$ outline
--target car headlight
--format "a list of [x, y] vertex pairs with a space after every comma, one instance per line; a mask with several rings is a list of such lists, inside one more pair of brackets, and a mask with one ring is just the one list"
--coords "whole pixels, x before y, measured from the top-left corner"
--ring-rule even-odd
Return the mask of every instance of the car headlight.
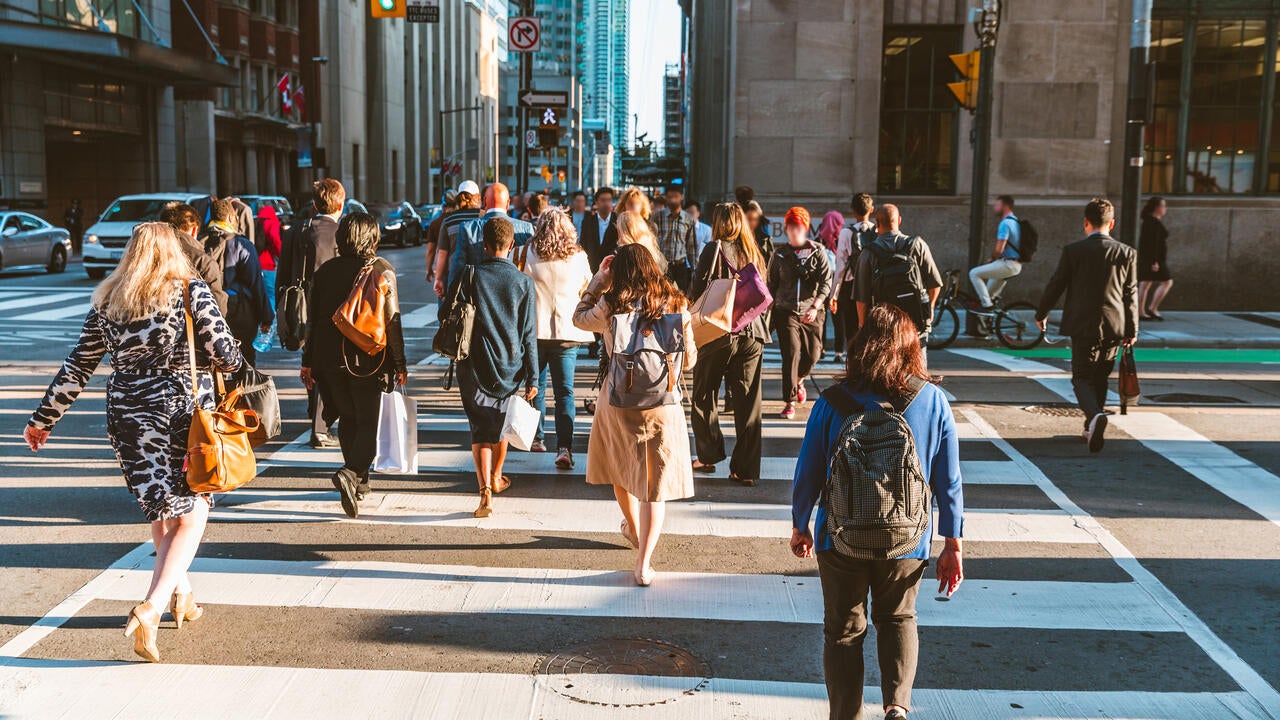
[[98, 236], [95, 234], [89, 234], [84, 237], [84, 242], [87, 244], [98, 244]]
[[385, 227], [386, 230], [399, 230], [402, 226], [402, 222], [395, 222], [387, 225]]

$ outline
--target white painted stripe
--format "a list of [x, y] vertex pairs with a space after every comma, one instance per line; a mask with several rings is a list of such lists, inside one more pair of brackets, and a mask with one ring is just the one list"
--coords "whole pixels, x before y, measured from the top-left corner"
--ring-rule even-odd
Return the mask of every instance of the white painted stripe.
[[[598, 720], [639, 717], [649, 720], [688, 720], [692, 718], [734, 718], [738, 720], [818, 720], [828, 715], [825, 687], [820, 684], [716, 678], [681, 678], [596, 674], [459, 673], [248, 666], [155, 664], [22, 659], [0, 686], [0, 705], [13, 720], [57, 717], [98, 720], [168, 717], [196, 709], [204, 720], [259, 718], [263, 720], [319, 720], [378, 717], [447, 720], [553, 718], [560, 720]], [[1269, 714], [1245, 693], [1190, 693], [918, 689], [913, 692], [913, 714], [934, 720], [1021, 718], [1032, 720], [1095, 720], [1175, 718], [1182, 720], [1261, 720]], [[881, 717], [879, 687], [867, 687], [864, 696], [866, 717]], [[565, 691], [593, 700], [585, 703], [565, 696]]]
[[[211, 515], [218, 520], [265, 521], [333, 521], [422, 525], [523, 531], [617, 533], [621, 515], [614, 500], [495, 497], [492, 517], [478, 520], [471, 515], [478, 502], [475, 496], [444, 493], [373, 493], [361, 504], [359, 521], [347, 521], [339, 507], [336, 491], [292, 491], [254, 490], [250, 486], [225, 497]], [[729, 537], [789, 537], [791, 523], [789, 505], [718, 502], [694, 500], [667, 503], [664, 534]], [[1095, 543], [1094, 539], [1061, 511], [1007, 511], [969, 508], [964, 515], [964, 539], [973, 542]]]
[[[1280, 525], [1280, 478], [1270, 472], [1160, 412], [1142, 410], [1126, 415], [1112, 415], [1109, 422], [1180, 468], [1234, 501], [1250, 509], [1272, 523]], [[1074, 395], [1069, 376], [1055, 372], [1051, 374], [1031, 376], [1036, 381], [1065, 399], [1073, 402]], [[998, 364], [1000, 359], [1020, 360], [998, 353], [990, 353], [997, 357], [987, 361]], [[1108, 391], [1108, 404], [1118, 404], [1120, 398], [1112, 391]], [[1012, 363], [1006, 368], [1013, 370]]]
[[71, 305], [43, 310], [16, 316], [10, 319], [24, 322], [35, 321], [51, 321], [81, 318], [87, 315], [92, 305], [89, 301]]
[[1273, 523], [1280, 525], [1280, 479], [1274, 474], [1218, 444], [1162, 413], [1142, 411], [1123, 416], [1112, 416], [1110, 421], [1145, 446], [1234, 501], [1247, 507]]
[[1166, 586], [1138, 560], [1128, 548], [1059, 488], [1033, 463], [1006, 441], [976, 410], [964, 409], [963, 413], [980, 433], [989, 439], [1034, 478], [1038, 487], [1071, 518], [1080, 530], [1087, 533], [1110, 554], [1123, 569], [1178, 621], [1183, 631], [1244, 690], [1271, 712], [1271, 717], [1280, 718], [1280, 694], [1251, 666], [1238, 655], [1233, 648], [1221, 639]]
[[[24, 630], [0, 647], [0, 675], [4, 666], [12, 663], [11, 658], [16, 658], [29, 650], [80, 611], [95, 598], [100, 597], [103, 588], [112, 584], [148, 559], [153, 549], [149, 541], [136, 547], [53, 608], [35, 623]], [[8, 710], [5, 701], [5, 689], [0, 682], [0, 709]]]
[[73, 299], [79, 299], [85, 297], [84, 293], [78, 292], [64, 292], [60, 293], [31, 295], [21, 298], [0, 302], [0, 311], [11, 310], [43, 305], [48, 305]]
[[438, 304], [431, 303], [401, 315], [401, 321], [402, 327], [406, 329], [423, 328], [431, 326], [436, 324], [438, 320]]
[[1018, 464], [1008, 460], [998, 461], [965, 461], [961, 460], [961, 468], [964, 485], [1033, 485], [1034, 481]]
[[1033, 360], [984, 349], [951, 349], [947, 352], [996, 365], [1012, 372], [1030, 374], [1061, 373], [1060, 368]]
[[[203, 603], [281, 607], [319, 607], [401, 612], [546, 614], [582, 617], [644, 617], [822, 624], [822, 589], [816, 577], [771, 575], [664, 572], [650, 589], [636, 587], [631, 572], [529, 568], [500, 568], [382, 562], [328, 561], [301, 562], [197, 557], [190, 571]], [[1023, 628], [1166, 632], [1178, 630], [1175, 622], [1134, 583], [1107, 583], [971, 580], [947, 602], [919, 602], [919, 623], [930, 626]], [[129, 600], [145, 596], [151, 578], [151, 565], [146, 563], [97, 590], [100, 599]]]

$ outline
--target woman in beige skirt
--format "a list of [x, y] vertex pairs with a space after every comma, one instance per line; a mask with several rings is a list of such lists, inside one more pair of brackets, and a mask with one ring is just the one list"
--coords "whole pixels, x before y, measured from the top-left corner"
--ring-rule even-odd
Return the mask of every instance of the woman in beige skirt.
[[[646, 409], [619, 408], [611, 405], [612, 382], [606, 377], [597, 407], [588, 446], [587, 483], [612, 484], [623, 515], [621, 531], [628, 542], [639, 549], [634, 572], [637, 585], [649, 586], [654, 576], [651, 562], [665, 516], [665, 501], [691, 497], [694, 493], [690, 447], [684, 410], [679, 401]], [[620, 246], [616, 255], [605, 259], [583, 295], [573, 317], [576, 327], [604, 335], [604, 348], [613, 348], [612, 316], [636, 309], [643, 317], [656, 319], [669, 314], [680, 314], [684, 342], [683, 371], [693, 368], [697, 356], [685, 298], [664, 276], [649, 250], [641, 245]]]

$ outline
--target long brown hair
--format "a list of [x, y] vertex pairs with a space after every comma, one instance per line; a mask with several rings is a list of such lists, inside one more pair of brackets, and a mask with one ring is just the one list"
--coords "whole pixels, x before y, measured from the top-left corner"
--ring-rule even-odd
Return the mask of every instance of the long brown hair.
[[756, 242], [754, 232], [750, 229], [744, 210], [736, 203], [721, 203], [715, 207], [713, 215], [713, 239], [738, 247], [741, 254], [751, 263], [763, 272], [765, 263], [764, 258]]
[[850, 343], [848, 349], [845, 374], [840, 380], [856, 388], [891, 397], [910, 394], [909, 378], [914, 376], [929, 380], [915, 323], [903, 310], [891, 305], [879, 305], [870, 309], [864, 323]]
[[633, 244], [619, 247], [611, 263], [612, 288], [606, 295], [606, 300], [615, 312], [627, 312], [634, 306], [645, 318], [656, 319], [665, 314], [683, 310], [687, 301], [681, 292], [668, 280], [660, 269], [651, 251], [643, 245]]

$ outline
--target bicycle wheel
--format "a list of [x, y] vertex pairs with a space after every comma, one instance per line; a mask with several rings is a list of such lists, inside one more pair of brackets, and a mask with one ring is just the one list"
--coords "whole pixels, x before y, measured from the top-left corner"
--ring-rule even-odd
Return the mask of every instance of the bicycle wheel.
[[940, 304], [935, 307], [931, 329], [926, 342], [927, 349], [938, 350], [948, 347], [955, 341], [959, 332], [959, 319], [955, 310], [949, 305]]
[[1040, 344], [1045, 334], [1034, 321], [1038, 309], [1030, 302], [1016, 302], [1008, 305], [997, 313], [995, 331], [1000, 343], [1011, 349], [1024, 350], [1033, 348]]

